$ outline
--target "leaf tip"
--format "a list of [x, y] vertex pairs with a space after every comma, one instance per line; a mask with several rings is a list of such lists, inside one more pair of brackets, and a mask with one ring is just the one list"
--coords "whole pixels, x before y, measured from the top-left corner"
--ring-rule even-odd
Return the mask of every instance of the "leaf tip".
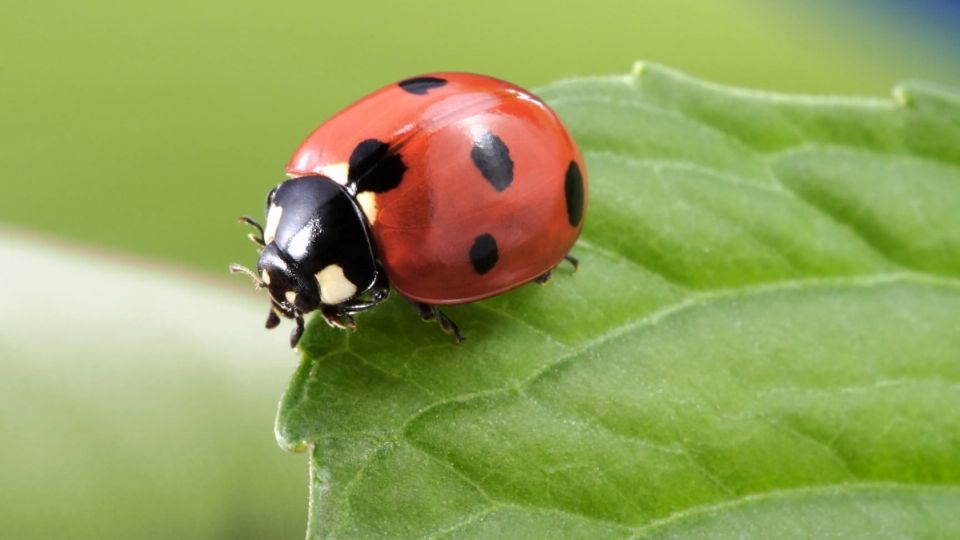
[[274, 433], [276, 442], [282, 450], [293, 453], [302, 453], [308, 450], [310, 445], [303, 437], [294, 436], [290, 433], [286, 432], [278, 421], [275, 426]]
[[638, 79], [642, 77], [646, 73], [648, 69], [648, 64], [644, 61], [640, 60], [635, 62], [632, 67], [631, 72], [631, 76]]
[[910, 107], [914, 103], [912, 95], [907, 88], [901, 85], [893, 87], [892, 96], [895, 104], [900, 107]]

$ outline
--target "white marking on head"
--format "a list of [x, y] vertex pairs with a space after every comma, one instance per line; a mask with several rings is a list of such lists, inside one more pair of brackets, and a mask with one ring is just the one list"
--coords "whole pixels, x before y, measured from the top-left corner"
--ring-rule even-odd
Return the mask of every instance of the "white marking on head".
[[330, 305], [340, 304], [354, 295], [357, 290], [357, 286], [348, 279], [344, 274], [342, 267], [335, 264], [331, 264], [319, 272], [315, 276], [320, 288], [321, 301], [325, 304]]
[[294, 291], [286, 291], [284, 295], [287, 301], [291, 304], [295, 304], [296, 299], [297, 295]]
[[318, 169], [319, 173], [324, 175], [341, 185], [346, 185], [348, 181], [349, 164], [346, 162], [340, 162], [338, 163], [328, 164], [323, 166]]
[[265, 269], [261, 271], [261, 279], [264, 284], [269, 285], [270, 285], [270, 277], [267, 271]]
[[283, 212], [283, 208], [272, 203], [267, 214], [267, 218], [266, 225], [264, 229], [264, 241], [268, 244], [274, 241], [281, 217]]
[[356, 198], [361, 208], [367, 219], [368, 223], [372, 226], [376, 221], [378, 213], [378, 209], [376, 203], [376, 193], [369, 191], [365, 191], [358, 194]]

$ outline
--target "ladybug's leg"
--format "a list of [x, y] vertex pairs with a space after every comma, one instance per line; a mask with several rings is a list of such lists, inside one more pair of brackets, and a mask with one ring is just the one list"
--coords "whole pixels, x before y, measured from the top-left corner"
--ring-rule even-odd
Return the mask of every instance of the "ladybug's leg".
[[242, 216], [238, 219], [241, 223], [245, 223], [254, 227], [259, 231], [259, 237], [251, 233], [248, 236], [252, 241], [260, 246], [265, 246], [265, 241], [263, 237], [264, 233], [262, 226], [258, 222], [252, 218], [248, 216]]
[[374, 283], [365, 294], [370, 298], [363, 300], [355, 300], [343, 302], [339, 304], [321, 307], [321, 313], [329, 326], [342, 329], [356, 330], [356, 322], [352, 315], [372, 309], [385, 300], [389, 296], [390, 285], [385, 273], [378, 264], [377, 269], [377, 276]]
[[436, 310], [436, 314], [437, 320], [442, 330], [445, 332], [453, 335], [457, 344], [461, 342], [466, 338], [459, 329], [459, 327], [446, 315], [442, 311]]
[[296, 327], [291, 331], [290, 338], [290, 344], [291, 348], [295, 348], [297, 345], [304, 331], [304, 320], [301, 314], [297, 313], [295, 318], [296, 322]]
[[323, 306], [320, 311], [326, 323], [331, 327], [346, 330], [356, 330], [356, 322], [350, 313], [342, 310], [341, 305]]
[[257, 221], [252, 218], [248, 216], [241, 216], [237, 219], [242, 223], [245, 223], [254, 227], [260, 232], [261, 236], [263, 235], [263, 229], [261, 225]]
[[367, 293], [369, 300], [357, 300], [344, 302], [336, 306], [343, 313], [353, 314], [372, 309], [385, 300], [389, 295], [390, 285], [385, 273], [382, 268], [377, 266], [378, 271], [376, 280]]
[[455, 323], [435, 306], [410, 300], [412, 304], [422, 320], [427, 321], [431, 321], [436, 320], [443, 331], [454, 336], [456, 343], [462, 342], [465, 338]]
[[[532, 280], [537, 283], [542, 285], [548, 282], [551, 278], [552, 270], [550, 270]], [[564, 256], [564, 259], [571, 264], [575, 272], [579, 268], [579, 263], [578, 259], [568, 254]]]
[[376, 298], [366, 301], [357, 301], [345, 302], [336, 306], [336, 310], [341, 313], [348, 314], [354, 314], [369, 310], [375, 307], [385, 299], [386, 295], [384, 295], [381, 299]]

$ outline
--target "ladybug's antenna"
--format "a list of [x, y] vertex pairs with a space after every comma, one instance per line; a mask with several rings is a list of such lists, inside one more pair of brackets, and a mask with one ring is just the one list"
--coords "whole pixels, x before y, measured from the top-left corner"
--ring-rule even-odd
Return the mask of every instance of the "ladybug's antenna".
[[254, 272], [247, 268], [235, 263], [230, 265], [229, 270], [230, 268], [231, 273], [242, 273], [247, 275], [255, 282], [256, 288], [260, 289], [265, 287], [265, 285]]

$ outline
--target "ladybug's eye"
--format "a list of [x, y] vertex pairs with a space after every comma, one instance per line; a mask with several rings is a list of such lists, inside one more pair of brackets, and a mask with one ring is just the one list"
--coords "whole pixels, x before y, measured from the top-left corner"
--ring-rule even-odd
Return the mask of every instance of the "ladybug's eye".
[[268, 211], [271, 203], [273, 201], [279, 186], [276, 186], [269, 192], [266, 198], [265, 205], [265, 211]]

